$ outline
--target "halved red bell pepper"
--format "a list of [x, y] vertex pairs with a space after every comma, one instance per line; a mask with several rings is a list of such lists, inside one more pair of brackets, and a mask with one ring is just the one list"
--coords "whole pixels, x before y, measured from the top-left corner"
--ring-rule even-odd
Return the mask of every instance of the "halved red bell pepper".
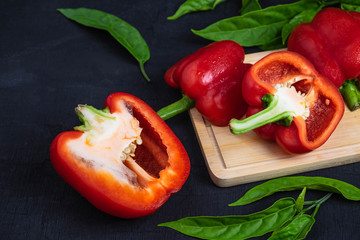
[[360, 76], [360, 13], [353, 11], [348, 11], [337, 8], [333, 8], [329, 7], [322, 10], [314, 17], [311, 23], [305, 23], [301, 24], [295, 28], [289, 37], [288, 42], [288, 50], [300, 53], [312, 62], [317, 70], [333, 82], [339, 88], [346, 79], [352, 79]]
[[[231, 118], [239, 118], [244, 115], [247, 108], [247, 105], [243, 99], [241, 93], [242, 78], [245, 72], [251, 65], [243, 63], [245, 55], [242, 47], [233, 41], [226, 40], [215, 42], [182, 59], [168, 70], [165, 75], [165, 79], [168, 84], [175, 88], [181, 88], [184, 94], [183, 99], [178, 103], [162, 109], [157, 112], [164, 119], [171, 117], [182, 111], [187, 110], [195, 105], [198, 111], [208, 120], [215, 125], [222, 126], [226, 126]], [[183, 106], [182, 110], [177, 110]]]
[[125, 93], [113, 93], [105, 100], [105, 110], [98, 110], [88, 105], [78, 105], [76, 111], [83, 125], [75, 128], [76, 131], [69, 131], [59, 134], [51, 144], [50, 155], [53, 166], [61, 177], [97, 208], [109, 214], [124, 218], [132, 218], [141, 217], [153, 213], [169, 198], [171, 194], [179, 191], [189, 175], [190, 165], [188, 156], [182, 144], [171, 130], [151, 107], [136, 97]]
[[334, 84], [318, 73], [310, 62], [302, 56], [296, 53], [287, 51], [280, 51], [268, 55], [253, 65], [246, 73], [243, 80], [243, 88], [242, 93], [245, 100], [249, 105], [248, 114], [255, 114], [242, 120], [232, 119], [230, 122], [230, 128], [233, 133], [238, 134], [246, 132], [254, 129], [258, 135], [266, 139], [275, 140], [285, 150], [290, 153], [304, 153], [315, 149], [325, 143], [335, 129], [343, 115], [344, 111], [344, 103], [339, 91]]

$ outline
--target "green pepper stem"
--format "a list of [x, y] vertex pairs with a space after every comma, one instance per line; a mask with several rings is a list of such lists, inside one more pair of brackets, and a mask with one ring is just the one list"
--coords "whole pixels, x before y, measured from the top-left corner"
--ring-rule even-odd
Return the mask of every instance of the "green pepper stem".
[[75, 109], [75, 113], [79, 116], [79, 120], [84, 124], [79, 126], [74, 127], [74, 130], [86, 132], [84, 131], [90, 131], [93, 127], [93, 125], [99, 123], [97, 122], [101, 120], [101, 122], [108, 120], [115, 120], [115, 117], [112, 116], [108, 108], [106, 108], [102, 110], [96, 109], [95, 107], [87, 105], [79, 104], [77, 108]]
[[147, 81], [147, 82], [151, 82], [150, 78], [148, 76], [145, 71], [144, 67], [144, 63], [140, 62], [139, 63], [140, 69], [142, 74]]
[[293, 117], [294, 113], [295, 112], [287, 110], [282, 106], [284, 105], [279, 103], [279, 96], [274, 96], [272, 101], [269, 103], [268, 107], [261, 111], [249, 117], [242, 120], [234, 119], [230, 119], [230, 129], [233, 134], [241, 134], [252, 130], [265, 125], [271, 123], [284, 119]]
[[170, 118], [188, 110], [194, 107], [195, 105], [195, 101], [191, 99], [184, 94], [183, 94], [182, 98], [179, 100], [157, 111], [157, 114], [164, 120], [166, 120]]
[[359, 108], [360, 108], [360, 84], [359, 80], [355, 78], [355, 79], [346, 80], [339, 89], [341, 93], [346, 104], [351, 111], [353, 111]]

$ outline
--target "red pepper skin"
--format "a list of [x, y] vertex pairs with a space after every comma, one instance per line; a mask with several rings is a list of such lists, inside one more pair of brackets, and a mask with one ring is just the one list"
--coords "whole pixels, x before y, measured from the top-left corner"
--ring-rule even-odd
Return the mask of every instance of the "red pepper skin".
[[348, 11], [337, 8], [325, 8], [316, 15], [311, 23], [304, 23], [297, 26], [291, 34], [288, 40], [288, 50], [300, 53], [312, 62], [318, 71], [332, 81], [336, 87], [340, 87], [345, 80], [354, 78], [360, 75], [360, 13], [353, 11]]
[[247, 106], [241, 95], [241, 91], [242, 79], [245, 72], [251, 65], [243, 63], [245, 55], [242, 46], [232, 41], [226, 40], [213, 43], [200, 49], [193, 54], [182, 59], [168, 70], [165, 75], [165, 81], [172, 87], [177, 88], [181, 88], [185, 95], [196, 101], [196, 108], [203, 116], [213, 124], [219, 126], [227, 126], [231, 118], [241, 118], [245, 113]]
[[[67, 146], [68, 141], [78, 138], [84, 133], [77, 131], [69, 131], [61, 133], [55, 138], [50, 147], [50, 157], [53, 165], [58, 174], [69, 184], [91, 203], [97, 208], [109, 214], [123, 218], [135, 218], [145, 216], [153, 213], [174, 193], [180, 190], [189, 175], [190, 165], [188, 156], [182, 144], [172, 131], [151, 107], [136, 97], [125, 93], [113, 93], [105, 100], [105, 107], [109, 107], [111, 113], [119, 111], [118, 105], [119, 101], [124, 101], [132, 107], [134, 116], [140, 121], [140, 125], [143, 129], [142, 135], [143, 143], [146, 149], [139, 149], [140, 159], [135, 159], [143, 163], [149, 171], [159, 173], [154, 181], [150, 181], [145, 187], [134, 186], [124, 182], [120, 182], [111, 174], [107, 172], [96, 170], [90, 166], [85, 164], [71, 153]], [[167, 159], [162, 158], [165, 154]]]
[[275, 94], [276, 90], [274, 86], [292, 79], [293, 77], [305, 75], [313, 77], [312, 81], [300, 81], [292, 85], [298, 90], [305, 94], [310, 90], [314, 91], [312, 95], [307, 98], [310, 103], [310, 115], [306, 120], [299, 116], [295, 116], [290, 126], [288, 127], [273, 123], [265, 125], [254, 130], [255, 133], [266, 140], [274, 140], [287, 152], [293, 154], [305, 153], [313, 150], [325, 143], [335, 129], [342, 117], [344, 112], [344, 104], [340, 93], [333, 83], [318, 73], [310, 62], [302, 56], [296, 53], [288, 51], [280, 51], [268, 55], [253, 65], [246, 73], [243, 79], [243, 96], [245, 100], [249, 105], [247, 113], [247, 117], [256, 113], [264, 109], [261, 100], [266, 93]]

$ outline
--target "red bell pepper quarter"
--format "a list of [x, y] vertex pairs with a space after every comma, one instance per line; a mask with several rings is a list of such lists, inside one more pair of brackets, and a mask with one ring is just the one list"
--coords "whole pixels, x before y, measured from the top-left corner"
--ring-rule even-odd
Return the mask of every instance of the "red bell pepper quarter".
[[105, 110], [99, 110], [87, 105], [78, 105], [76, 111], [83, 125], [75, 128], [76, 131], [69, 131], [59, 134], [51, 144], [50, 155], [53, 166], [61, 177], [97, 208], [109, 214], [124, 218], [132, 218], [141, 217], [153, 213], [169, 198], [171, 194], [179, 191], [189, 175], [190, 165], [188, 156], [182, 144], [171, 130], [151, 107], [136, 97], [125, 93], [113, 93], [105, 100]]
[[[223, 126], [227, 125], [231, 118], [240, 118], [246, 113], [247, 106], [241, 94], [242, 79], [245, 72], [251, 65], [243, 63], [245, 55], [242, 47], [238, 44], [232, 41], [225, 40], [223, 41], [215, 42], [182, 59], [168, 70], [165, 75], [165, 79], [168, 84], [175, 88], [180, 88], [185, 94], [180, 104], [171, 105], [171, 107], [166, 107], [158, 111], [158, 114], [164, 119], [171, 117], [194, 106], [195, 101], [197, 110], [214, 125]], [[179, 106], [183, 105], [186, 101], [186, 107], [179, 111]]]
[[232, 119], [230, 122], [230, 129], [235, 134], [240, 134], [254, 129], [257, 134], [266, 139], [275, 140], [286, 151], [290, 153], [301, 153], [308, 152], [317, 148], [325, 143], [335, 129], [342, 117], [344, 112], [344, 103], [338, 89], [327, 79], [318, 73], [310, 62], [302, 56], [296, 53], [287, 51], [280, 51], [268, 55], [253, 65], [246, 73], [243, 80], [243, 96], [249, 107], [247, 115], [248, 117], [242, 120]]
[[316, 69], [334, 83], [336, 87], [340, 87], [346, 79], [352, 79], [360, 76], [360, 13], [353, 11], [348, 11], [337, 8], [325, 8], [316, 15], [311, 23], [304, 23], [297, 26], [290, 35], [288, 41], [288, 50], [300, 53], [313, 63]]

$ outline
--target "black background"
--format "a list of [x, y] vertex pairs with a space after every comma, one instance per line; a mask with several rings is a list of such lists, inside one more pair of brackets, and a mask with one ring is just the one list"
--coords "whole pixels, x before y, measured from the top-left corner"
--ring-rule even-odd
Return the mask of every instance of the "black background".
[[[180, 98], [179, 91], [168, 86], [163, 79], [164, 72], [181, 58], [210, 43], [191, 33], [190, 29], [201, 29], [218, 20], [237, 15], [241, 5], [240, 0], [230, 0], [217, 6], [214, 11], [189, 14], [171, 22], [165, 18], [172, 15], [183, 0], [173, 0], [79, 1], [31, 1], [1, 0], [0, 5], [0, 105], [0, 239], [191, 239], [169, 228], [157, 227], [159, 223], [176, 220], [185, 216], [247, 214], [264, 209], [280, 198], [286, 196], [295, 196], [300, 192], [280, 193], [250, 205], [239, 207], [229, 207], [226, 205], [233, 202], [258, 182], [227, 188], [220, 188], [214, 185], [210, 178], [188, 114], [183, 114], [166, 121], [185, 146], [191, 160], [191, 173], [181, 191], [175, 194], [154, 214], [140, 219], [124, 220], [102, 213], [90, 204], [60, 178], [54, 170], [49, 159], [49, 146], [57, 134], [79, 124], [74, 109], [77, 104], [84, 103], [101, 108], [106, 97], [113, 92], [126, 92], [141, 98], [156, 110]], [[56, 11], [57, 8], [74, 8], [79, 7], [95, 8], [115, 15], [130, 23], [140, 31], [150, 48], [151, 57], [144, 67], [153, 82], [147, 83], [141, 75], [136, 60], [106, 32], [84, 27], [69, 20]], [[360, 239], [360, 207], [358, 202], [349, 201], [340, 196], [334, 196], [320, 207], [316, 221], [307, 239]], [[302, 174], [302, 175], [332, 177], [360, 186], [360, 164], [356, 163]], [[319, 199], [324, 193], [308, 192], [307, 200]], [[287, 1], [260, 1], [263, 7]], [[260, 50], [256, 48], [245, 48], [246, 54]]]

